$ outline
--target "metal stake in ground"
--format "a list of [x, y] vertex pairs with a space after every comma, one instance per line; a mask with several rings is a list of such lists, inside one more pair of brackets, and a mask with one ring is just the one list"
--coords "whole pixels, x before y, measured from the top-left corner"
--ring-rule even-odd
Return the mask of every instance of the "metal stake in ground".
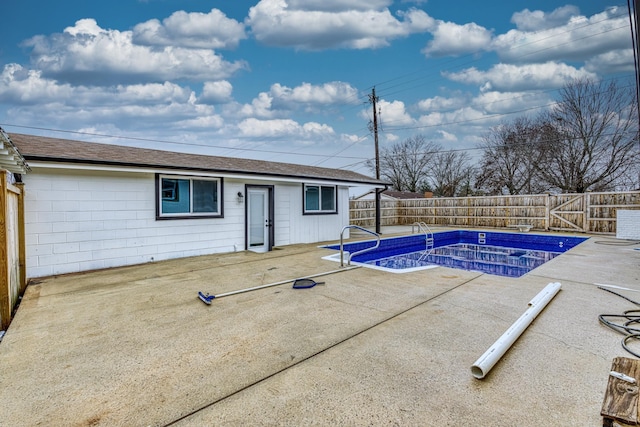
[[339, 269], [307, 276], [303, 279], [298, 278], [296, 279], [290, 279], [268, 284], [247, 288], [228, 292], [215, 295], [211, 295], [207, 293], [198, 292], [198, 298], [208, 305], [210, 305], [213, 300], [232, 295], [243, 293], [276, 286], [288, 283], [292, 283], [298, 281], [303, 281], [308, 285], [304, 286], [298, 286], [298, 288], [307, 288], [315, 286], [316, 282], [313, 286], [309, 286], [308, 279], [351, 270], [360, 267], [358, 266], [353, 266]]

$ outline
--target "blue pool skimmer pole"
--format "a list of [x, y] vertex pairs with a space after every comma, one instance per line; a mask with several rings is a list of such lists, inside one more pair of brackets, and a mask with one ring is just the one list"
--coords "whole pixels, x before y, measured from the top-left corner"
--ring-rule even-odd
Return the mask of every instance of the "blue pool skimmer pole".
[[[198, 298], [208, 305], [215, 299], [237, 294], [253, 291], [266, 288], [294, 282], [299, 279], [289, 279], [281, 281], [238, 290], [228, 292], [215, 295], [209, 295], [208, 293], [198, 292]], [[336, 273], [347, 271], [358, 267], [360, 266], [350, 266], [352, 267], [343, 268], [326, 272], [305, 276], [305, 278], [313, 278], [331, 274]]]

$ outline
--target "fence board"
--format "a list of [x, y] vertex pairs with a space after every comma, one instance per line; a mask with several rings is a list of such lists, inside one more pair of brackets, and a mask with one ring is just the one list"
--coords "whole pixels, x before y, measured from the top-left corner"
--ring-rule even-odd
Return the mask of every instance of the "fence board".
[[5, 330], [10, 322], [13, 309], [17, 303], [19, 295], [24, 289], [24, 246], [23, 217], [21, 211], [23, 204], [23, 194], [21, 185], [14, 185], [7, 180], [8, 174], [5, 170], [0, 170], [0, 293], [0, 329]]
[[[415, 222], [424, 222], [428, 224], [446, 226], [504, 228], [524, 224], [532, 225], [533, 229], [615, 234], [617, 209], [640, 209], [640, 191], [627, 192], [562, 194], [482, 196], [447, 198], [381, 200], [381, 225], [409, 225]], [[352, 200], [350, 204], [351, 210], [350, 216], [351, 224], [369, 227], [375, 225], [375, 201], [368, 200], [364, 201]]]

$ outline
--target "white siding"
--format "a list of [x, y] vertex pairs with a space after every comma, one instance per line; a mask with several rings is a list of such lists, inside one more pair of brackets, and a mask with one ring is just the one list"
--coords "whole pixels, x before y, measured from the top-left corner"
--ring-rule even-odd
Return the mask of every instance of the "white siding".
[[237, 198], [238, 191], [245, 192], [245, 184], [274, 185], [275, 227], [275, 246], [300, 243], [312, 243], [338, 239], [342, 228], [349, 220], [348, 187], [338, 187], [338, 215], [302, 215], [302, 183], [288, 183], [224, 178], [224, 218], [156, 220], [155, 175], [150, 173], [54, 169], [39, 168], [24, 176], [25, 189], [27, 277], [38, 277], [156, 261], [191, 256], [245, 250], [245, 203]]
[[39, 170], [24, 176], [26, 190], [25, 205], [26, 216], [27, 270], [29, 277], [34, 277], [143, 263], [152, 261], [239, 250], [244, 249], [244, 204], [237, 202], [235, 194], [244, 188], [243, 184], [229, 180], [224, 181], [224, 218], [188, 219], [157, 221], [155, 217], [155, 175], [150, 173], [126, 173], [83, 171]]
[[[293, 243], [291, 236], [291, 223], [296, 221], [291, 218], [296, 216], [292, 211], [292, 205], [296, 204], [291, 200], [301, 197], [301, 185], [281, 185], [274, 187], [274, 220], [275, 246], [282, 246]], [[296, 197], [295, 189], [300, 193]], [[300, 212], [297, 216], [301, 216]]]
[[274, 202], [275, 246], [281, 246], [291, 244], [322, 242], [339, 239], [341, 228], [349, 224], [349, 192], [348, 187], [338, 187], [338, 214], [312, 215], [303, 215], [303, 183], [269, 183], [274, 185]]
[[349, 224], [349, 192], [348, 187], [338, 187], [338, 214], [316, 215], [303, 215], [302, 185], [297, 185], [293, 190], [296, 196], [291, 198], [290, 216], [291, 220], [290, 243], [311, 243], [329, 241], [334, 241], [339, 239], [342, 227]]

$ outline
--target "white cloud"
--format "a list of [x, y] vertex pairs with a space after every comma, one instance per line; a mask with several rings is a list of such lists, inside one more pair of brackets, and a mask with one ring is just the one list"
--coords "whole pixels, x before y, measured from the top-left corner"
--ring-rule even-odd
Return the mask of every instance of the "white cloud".
[[346, 142], [352, 144], [358, 143], [363, 141], [366, 140], [366, 137], [362, 137], [358, 135], [354, 134], [342, 134], [341, 136], [341, 140]]
[[249, 118], [239, 122], [238, 127], [243, 137], [251, 137], [282, 138], [299, 138], [306, 139], [312, 137], [328, 135], [333, 135], [334, 131], [330, 126], [312, 122], [301, 125], [294, 120], [288, 119], [261, 120], [254, 118]]
[[387, 126], [391, 127], [406, 126], [413, 125], [414, 121], [408, 113], [407, 113], [404, 102], [398, 100], [390, 102], [381, 99], [377, 104], [379, 111], [378, 119], [380, 124], [383, 128]]
[[190, 89], [171, 82], [128, 85], [96, 86], [75, 86], [42, 77], [39, 71], [27, 70], [16, 64], [10, 64], [5, 66], [0, 76], [0, 103], [12, 104], [13, 108], [7, 112], [7, 116], [19, 118], [21, 123], [47, 123], [47, 126], [69, 129], [77, 129], [76, 123], [99, 123], [102, 129], [127, 129], [132, 132], [163, 127], [181, 127], [188, 122], [195, 128], [201, 123], [206, 123], [210, 127], [223, 124], [222, 118], [215, 114], [213, 107], [195, 104], [195, 94]]
[[447, 112], [432, 112], [428, 114], [420, 116], [417, 121], [421, 133], [426, 133], [433, 132], [433, 137], [441, 141], [448, 142], [452, 140], [446, 135], [454, 135], [459, 140], [461, 139], [468, 140], [468, 135], [476, 134], [480, 131], [485, 130], [492, 125], [500, 121], [502, 117], [485, 113], [485, 112], [479, 109], [470, 106]]
[[233, 87], [231, 83], [225, 80], [210, 82], [204, 82], [202, 93], [198, 100], [198, 102], [209, 104], [218, 104], [231, 101], [231, 98]]
[[[153, 83], [147, 84], [125, 85], [120, 85], [116, 86], [114, 93], [117, 98], [117, 104], [127, 103], [146, 104], [171, 103], [173, 102], [182, 103], [186, 103], [190, 100], [192, 93], [188, 88], [184, 88], [176, 84], [170, 82], [166, 82], [161, 84]], [[111, 93], [108, 89], [104, 92]]]
[[531, 108], [542, 107], [553, 102], [548, 94], [533, 91], [525, 92], [508, 92], [489, 91], [478, 94], [469, 104], [480, 111], [484, 111], [488, 114], [506, 114], [515, 111], [523, 111]]
[[[380, 100], [377, 102], [378, 114], [378, 124], [380, 128], [385, 130], [385, 132], [397, 127], [404, 127], [413, 125], [415, 122], [407, 111], [404, 102], [398, 100], [392, 101]], [[371, 120], [372, 113], [370, 109], [360, 111], [359, 115], [361, 119], [369, 121]]]
[[359, 103], [357, 90], [348, 84], [341, 82], [330, 82], [320, 85], [314, 85], [307, 83], [291, 88], [278, 83], [272, 85], [269, 92], [262, 92], [248, 104], [243, 105], [237, 112], [243, 117], [275, 118], [276, 116], [280, 117], [301, 111], [321, 113], [329, 106], [336, 105], [355, 104]]
[[59, 84], [52, 80], [43, 79], [40, 72], [35, 70], [28, 70], [17, 64], [6, 64], [0, 76], [0, 102], [11, 104], [24, 105], [40, 103], [44, 103], [63, 100], [70, 97], [74, 92], [73, 86], [66, 84]]
[[368, 8], [364, 7], [365, 3], [356, 3], [360, 8], [346, 8], [347, 1], [335, 1], [319, 10], [289, 8], [285, 0], [261, 0], [258, 4], [252, 7], [245, 22], [249, 25], [255, 38], [266, 45], [295, 47], [301, 49], [316, 50], [334, 48], [371, 49], [389, 45], [391, 39], [407, 36], [415, 32], [424, 32], [433, 21], [425, 12], [415, 9], [399, 14], [403, 20], [396, 19], [388, 9], [382, 9], [383, 2], [374, 3]]
[[158, 48], [136, 45], [132, 42], [132, 33], [128, 31], [108, 30], [100, 28], [94, 19], [84, 19], [76, 22], [75, 26], [66, 28], [62, 34], [55, 34], [49, 37], [37, 36], [25, 42], [25, 46], [33, 46], [32, 61], [35, 67], [42, 71], [43, 76], [51, 76], [59, 80], [79, 84], [90, 82], [94, 85], [107, 85], [117, 82], [132, 83], [146, 81], [161, 81], [177, 79], [196, 80], [215, 80], [228, 77], [246, 66], [243, 62], [228, 63], [210, 50], [177, 48], [171, 47]]
[[411, 8], [407, 11], [398, 11], [397, 14], [404, 19], [402, 23], [410, 33], [423, 33], [432, 30], [437, 25], [436, 20], [423, 11], [418, 9]]
[[425, 55], [430, 56], [459, 55], [472, 52], [474, 53], [486, 50], [490, 47], [492, 36], [492, 32], [483, 27], [473, 23], [468, 23], [463, 25], [459, 25], [455, 23], [438, 21], [434, 30], [432, 30], [433, 38], [422, 51]]
[[603, 75], [621, 72], [631, 73], [635, 73], [634, 64], [633, 49], [619, 49], [617, 50], [612, 50], [592, 57], [585, 62], [585, 70], [599, 75]]
[[551, 62], [540, 64], [526, 64], [522, 65], [502, 64], [497, 64], [487, 71], [483, 71], [473, 68], [454, 73], [444, 73], [445, 77], [457, 82], [477, 85], [485, 91], [495, 90], [500, 91], [515, 91], [535, 89], [557, 88], [563, 86], [567, 81], [577, 78], [596, 78], [594, 74], [582, 69], [578, 69], [562, 63]]
[[579, 9], [575, 6], [567, 5], [558, 8], [549, 13], [539, 10], [530, 11], [529, 9], [514, 13], [511, 20], [520, 31], [538, 31], [542, 29], [546, 29], [563, 26], [574, 16], [579, 16]]
[[65, 83], [59, 83], [52, 79], [43, 78], [41, 71], [27, 70], [17, 64], [10, 64], [5, 66], [0, 78], [0, 101], [26, 105], [34, 103], [42, 104], [62, 102], [66, 105], [85, 108], [95, 107], [99, 108], [111, 105], [122, 105], [133, 104], [144, 105], [178, 103], [188, 103], [192, 95], [191, 90], [170, 82], [128, 85], [116, 85], [108, 87], [75, 86]]
[[[461, 116], [463, 116], [462, 120], [466, 120], [470, 117], [469, 112], [475, 112], [477, 111], [466, 108], [465, 112], [461, 109], [451, 112], [431, 112], [425, 115], [421, 115], [418, 119], [418, 125], [425, 127], [432, 127], [450, 123], [451, 122], [461, 120]], [[472, 118], [482, 117], [482, 112], [477, 112]]]
[[435, 96], [435, 97], [419, 101], [418, 104], [418, 108], [423, 111], [435, 111], [455, 109], [462, 107], [468, 103], [468, 99], [460, 97], [453, 97], [449, 98], [440, 96]]
[[[274, 85], [271, 93], [263, 92], [249, 105], [242, 106], [240, 116], [236, 110], [224, 116], [216, 114], [212, 106], [203, 103], [203, 98], [211, 102], [231, 97], [232, 85], [226, 81], [205, 82], [199, 100], [190, 89], [170, 82], [127, 85], [99, 86], [73, 86], [42, 77], [41, 72], [29, 71], [16, 64], [5, 66], [0, 78], [0, 102], [10, 102], [23, 105], [34, 104], [28, 114], [31, 120], [38, 120], [65, 128], [73, 128], [68, 124], [80, 121], [86, 123], [95, 122], [117, 134], [117, 129], [135, 128], [137, 133], [147, 128], [155, 133], [160, 126], [167, 130], [218, 131], [220, 136], [233, 134], [232, 129], [240, 129], [241, 137], [281, 137], [300, 141], [323, 140], [335, 140], [335, 132], [331, 126], [313, 121], [308, 121], [301, 124], [291, 119], [275, 118], [283, 112], [273, 109], [273, 93], [277, 95], [280, 102], [287, 102], [293, 107], [309, 104], [314, 105], [329, 105], [333, 103], [341, 103], [358, 93], [351, 86], [338, 82], [333, 82], [322, 85], [303, 84], [294, 88], [288, 88], [282, 85]], [[238, 116], [247, 118], [236, 127], [233, 125]], [[231, 119], [228, 123], [224, 117]]]
[[188, 13], [184, 11], [177, 11], [161, 22], [155, 19], [136, 25], [133, 30], [132, 39], [134, 44], [153, 46], [166, 46], [209, 49], [232, 49], [237, 47], [240, 41], [247, 38], [244, 24], [226, 17], [224, 13], [217, 9], [213, 9], [208, 13]]
[[396, 142], [400, 140], [400, 136], [397, 135], [393, 133], [389, 133], [385, 132], [383, 135], [384, 138], [387, 143], [392, 143]]
[[325, 106], [335, 104], [356, 104], [359, 102], [357, 90], [347, 83], [339, 82], [330, 82], [319, 85], [314, 85], [305, 82], [295, 88], [290, 88], [277, 83], [271, 86], [270, 90], [270, 94], [273, 98], [275, 107], [282, 108], [296, 108], [296, 105]]
[[[546, 62], [554, 60], [563, 61], [584, 61], [596, 55], [608, 52], [612, 50], [631, 48], [631, 39], [629, 35], [628, 16], [619, 8], [614, 7], [588, 18], [583, 16], [569, 15], [561, 15], [567, 19], [563, 26], [558, 26], [558, 19], [554, 20], [554, 26], [545, 26], [544, 24], [531, 22], [526, 27], [528, 31], [520, 29], [510, 31], [495, 38], [492, 45], [493, 49], [497, 52], [502, 61], [509, 62]], [[541, 19], [548, 18], [545, 14]]]
[[[562, 87], [569, 78], [599, 76], [611, 72], [633, 72], [627, 16], [614, 8], [590, 17], [580, 16], [576, 8], [568, 5], [550, 12], [524, 10], [513, 15], [514, 30], [494, 38], [493, 30], [474, 23], [461, 24], [435, 20], [424, 11], [412, 8], [391, 13], [409, 0], [261, 0], [251, 9], [243, 23], [229, 18], [215, 8], [207, 13], [177, 12], [165, 19], [142, 22], [129, 31], [101, 28], [94, 19], [80, 20], [60, 33], [32, 38], [24, 45], [32, 48], [32, 67], [9, 64], [0, 70], [0, 101], [5, 121], [61, 129], [95, 128], [96, 132], [183, 141], [185, 150], [198, 150], [206, 144], [242, 147], [269, 145], [268, 149], [285, 151], [290, 144], [352, 145], [358, 156], [369, 157], [373, 138], [363, 130], [371, 116], [371, 107], [342, 108], [361, 104], [355, 84], [367, 86], [376, 74], [362, 74], [363, 80], [323, 81], [306, 74], [313, 83], [290, 80], [288, 63], [279, 64], [279, 48], [255, 59], [270, 70], [256, 70], [249, 83], [235, 77], [238, 70], [249, 68], [243, 61], [227, 61], [213, 50], [243, 48], [236, 56], [250, 55], [255, 43], [241, 43], [248, 35], [267, 45], [298, 49], [318, 50], [327, 48], [366, 49], [390, 45], [394, 41], [421, 33], [431, 33], [434, 39], [421, 51], [431, 56], [454, 55], [495, 50], [504, 63], [444, 74], [449, 79], [468, 86], [469, 91], [433, 87], [434, 92], [418, 102], [392, 99], [379, 101], [380, 140], [390, 143], [423, 132], [428, 139], [458, 146], [468, 144], [508, 114], [551, 103], [547, 89]], [[384, 62], [392, 51], [399, 59], [415, 53], [387, 48], [373, 53]], [[319, 52], [299, 54], [298, 59], [314, 58], [329, 63]], [[346, 133], [337, 132], [329, 123], [344, 126]], [[359, 120], [349, 121], [358, 112]], [[265, 156], [256, 152], [245, 156]], [[419, 5], [424, 0], [410, 0]]]
[[328, 125], [315, 122], [308, 122], [303, 124], [302, 128], [306, 137], [309, 137], [315, 135], [321, 136], [330, 135], [334, 134], [334, 131], [332, 127]]
[[379, 9], [390, 5], [394, 2], [391, 0], [288, 0], [287, 3], [288, 8], [292, 10], [315, 11], [321, 11], [332, 12], [352, 10], [361, 10]]
[[442, 130], [438, 130], [437, 132], [440, 136], [440, 140], [448, 142], [455, 142], [459, 139], [455, 135], [446, 131]]
[[272, 106], [273, 97], [269, 94], [265, 92], [261, 92], [258, 97], [253, 99], [251, 104], [246, 104], [240, 108], [239, 114], [243, 117], [249, 117], [270, 118], [274, 117], [274, 113], [271, 108]]
[[185, 120], [182, 120], [175, 123], [174, 127], [184, 129], [188, 131], [192, 129], [200, 129], [205, 130], [220, 129], [224, 127], [225, 123], [222, 117], [216, 114], [209, 114], [207, 115], [203, 115]]

